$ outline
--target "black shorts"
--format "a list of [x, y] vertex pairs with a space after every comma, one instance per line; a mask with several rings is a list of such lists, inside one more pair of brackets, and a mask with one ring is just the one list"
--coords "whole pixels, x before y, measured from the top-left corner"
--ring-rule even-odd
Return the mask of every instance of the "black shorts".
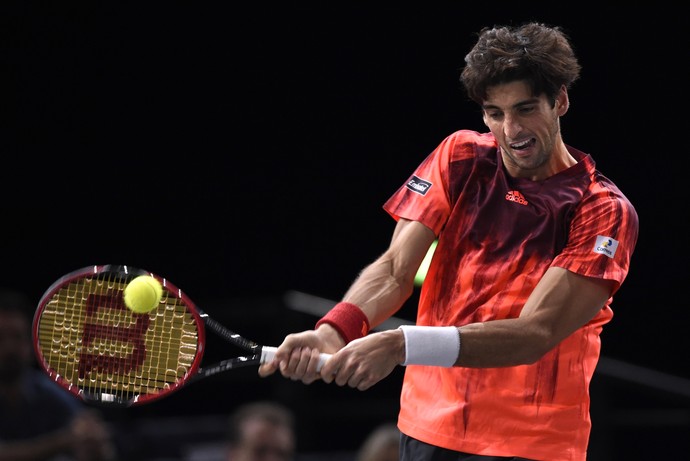
[[531, 461], [526, 458], [515, 457], [487, 456], [465, 453], [442, 448], [419, 441], [404, 434], [401, 434], [400, 445], [400, 461]]

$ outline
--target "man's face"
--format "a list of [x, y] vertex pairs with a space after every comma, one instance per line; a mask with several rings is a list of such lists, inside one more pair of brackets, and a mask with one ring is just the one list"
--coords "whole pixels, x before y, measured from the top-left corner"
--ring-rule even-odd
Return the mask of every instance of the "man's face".
[[559, 145], [560, 133], [559, 117], [567, 111], [567, 94], [564, 89], [559, 93], [555, 105], [551, 104], [545, 95], [534, 96], [525, 82], [516, 81], [488, 88], [486, 100], [482, 104], [484, 122], [499, 143], [506, 168], [512, 176], [542, 179], [552, 174], [552, 164], [556, 158], [556, 150]]
[[295, 444], [293, 433], [286, 427], [276, 425], [264, 420], [255, 419], [245, 422], [242, 429], [243, 435], [243, 440], [240, 445], [230, 450], [230, 460], [235, 461], [290, 461], [294, 458]]

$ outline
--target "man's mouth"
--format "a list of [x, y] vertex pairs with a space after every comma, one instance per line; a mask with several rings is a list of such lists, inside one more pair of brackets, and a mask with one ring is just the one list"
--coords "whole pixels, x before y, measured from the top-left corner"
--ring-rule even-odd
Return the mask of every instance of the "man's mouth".
[[510, 148], [518, 151], [527, 149], [532, 146], [536, 143], [536, 141], [533, 137], [528, 139], [520, 142], [512, 143], [509, 144]]

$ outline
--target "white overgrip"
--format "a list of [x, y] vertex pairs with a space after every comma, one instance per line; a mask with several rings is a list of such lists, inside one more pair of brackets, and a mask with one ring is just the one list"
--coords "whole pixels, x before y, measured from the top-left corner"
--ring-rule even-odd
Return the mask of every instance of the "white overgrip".
[[[267, 363], [273, 360], [277, 351], [277, 347], [267, 346], [263, 346], [261, 350], [261, 363]], [[317, 366], [317, 371], [320, 371], [323, 366], [327, 360], [331, 357], [331, 354], [324, 353], [320, 353], [319, 358], [319, 362]]]

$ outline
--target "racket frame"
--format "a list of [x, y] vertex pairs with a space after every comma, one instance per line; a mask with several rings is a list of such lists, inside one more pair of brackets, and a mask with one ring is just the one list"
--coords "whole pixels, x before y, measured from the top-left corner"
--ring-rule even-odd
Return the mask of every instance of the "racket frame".
[[[129, 407], [159, 400], [177, 391], [186, 385], [204, 378], [236, 368], [257, 365], [273, 360], [278, 347], [263, 345], [250, 340], [230, 330], [220, 323], [210, 317], [193, 302], [189, 296], [170, 281], [154, 273], [130, 266], [109, 264], [88, 266], [71, 272], [62, 276], [49, 287], [39, 301], [33, 320], [32, 333], [35, 354], [42, 369], [53, 381], [88, 404]], [[133, 391], [127, 391], [127, 397], [114, 393], [90, 390], [72, 382], [52, 367], [44, 354], [41, 344], [40, 329], [42, 317], [48, 303], [66, 286], [78, 280], [89, 278], [100, 279], [109, 273], [114, 275], [105, 281], [115, 281], [125, 284], [139, 275], [148, 275], [158, 279], [164, 290], [164, 300], [174, 296], [183, 304], [195, 324], [197, 337], [196, 352], [193, 359], [183, 375], [155, 393], [137, 393]], [[234, 357], [203, 367], [201, 366], [206, 348], [206, 328], [211, 330], [231, 344], [247, 352], [247, 355]], [[321, 353], [318, 369], [328, 360], [331, 354]]]

